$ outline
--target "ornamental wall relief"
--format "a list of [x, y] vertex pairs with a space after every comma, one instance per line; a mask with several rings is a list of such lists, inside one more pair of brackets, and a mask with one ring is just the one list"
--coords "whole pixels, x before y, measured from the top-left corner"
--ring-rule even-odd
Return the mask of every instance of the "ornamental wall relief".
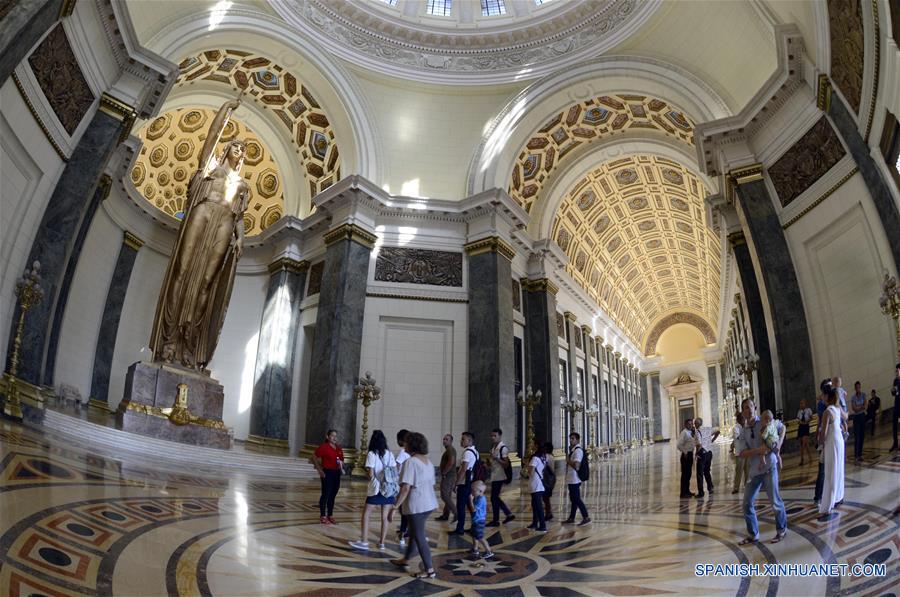
[[376, 259], [375, 280], [379, 281], [457, 287], [462, 287], [462, 253], [400, 247], [387, 247], [381, 246]]

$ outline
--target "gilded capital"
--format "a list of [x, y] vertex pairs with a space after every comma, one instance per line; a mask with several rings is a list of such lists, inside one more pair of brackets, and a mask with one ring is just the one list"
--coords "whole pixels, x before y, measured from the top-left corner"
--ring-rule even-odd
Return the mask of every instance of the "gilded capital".
[[372, 249], [377, 239], [375, 235], [355, 224], [346, 223], [324, 233], [323, 238], [326, 245], [329, 246], [336, 242], [344, 240], [350, 240], [366, 247]]
[[569, 311], [564, 312], [564, 314], [566, 320], [571, 322], [574, 323], [578, 320], [577, 319], [576, 315]]
[[522, 279], [522, 287], [528, 292], [548, 292], [554, 295], [558, 294], [558, 286], [549, 279], [547, 278], [542, 278], [538, 279]]
[[585, 324], [581, 326], [581, 330], [588, 336], [590, 337], [592, 330], [590, 326]]
[[742, 231], [738, 231], [728, 235], [727, 239], [729, 243], [732, 247], [738, 246], [746, 244], [746, 240], [744, 235]]
[[108, 115], [123, 123], [122, 133], [120, 134], [119, 143], [127, 139], [136, 118], [136, 112], [133, 107], [121, 100], [103, 91], [100, 98], [99, 110]]
[[817, 86], [817, 107], [822, 111], [827, 113], [830, 107], [832, 92], [832, 85], [828, 75], [823, 73], [818, 75]]
[[280, 271], [287, 271], [291, 273], [303, 273], [309, 270], [310, 264], [307, 260], [300, 261], [287, 257], [282, 257], [268, 265], [268, 270], [270, 274], [274, 274]]
[[138, 251], [145, 243], [140, 238], [128, 231], [124, 231], [123, 244], [134, 250], [134, 251]]
[[515, 256], [515, 251], [511, 245], [498, 236], [493, 236], [471, 242], [464, 245], [464, 250], [470, 257], [486, 253], [495, 252], [501, 255], [511, 261]]
[[741, 185], [756, 181], [763, 179], [763, 167], [761, 163], [751, 164], [751, 165], [738, 168], [731, 170], [729, 175], [736, 185]]

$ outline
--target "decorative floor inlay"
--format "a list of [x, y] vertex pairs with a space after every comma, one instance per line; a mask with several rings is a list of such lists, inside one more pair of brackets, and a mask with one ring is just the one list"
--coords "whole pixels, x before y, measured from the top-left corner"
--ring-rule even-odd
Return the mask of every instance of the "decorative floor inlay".
[[[513, 523], [485, 531], [496, 557], [488, 561], [472, 557], [470, 539], [448, 536], [446, 524], [431, 520], [427, 529], [438, 577], [421, 581], [388, 562], [402, 553], [392, 531], [384, 551], [359, 552], [346, 543], [357, 538], [364, 483], [344, 479], [335, 514], [339, 524], [327, 527], [318, 524], [318, 484], [310, 481], [255, 479], [242, 475], [211, 477], [155, 470], [107, 455], [88, 452], [61, 439], [4, 422], [0, 426], [0, 591], [4, 595], [385, 595], [638, 595], [677, 594], [710, 595], [896, 595], [900, 576], [900, 457], [887, 453], [890, 437], [882, 434], [869, 441], [864, 465], [846, 464], [846, 502], [827, 520], [821, 520], [811, 501], [816, 465], [799, 466], [797, 456], [786, 455], [782, 484], [789, 522], [787, 539], [776, 545], [762, 542], [750, 547], [737, 546], [745, 531], [739, 496], [729, 493], [733, 465], [723, 445], [716, 445], [713, 472], [716, 491], [704, 499], [677, 500], [678, 468], [672, 444], [642, 447], [598, 463], [583, 493], [594, 523], [583, 528], [558, 524], [568, 513], [566, 494], [558, 488], [548, 534], [535, 534], [524, 528], [530, 521], [529, 497], [518, 481], [504, 490], [504, 498], [519, 518]], [[884, 577], [696, 576], [695, 565], [704, 564], [885, 564]], [[774, 533], [772, 511], [764, 497], [758, 504], [763, 540]]]

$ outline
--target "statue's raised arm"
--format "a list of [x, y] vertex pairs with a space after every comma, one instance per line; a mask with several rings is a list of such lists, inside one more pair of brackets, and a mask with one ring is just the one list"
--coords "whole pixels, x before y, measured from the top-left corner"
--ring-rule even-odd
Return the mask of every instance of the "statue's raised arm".
[[202, 149], [197, 167], [201, 169], [204, 175], [208, 174], [211, 167], [214, 163], [215, 151], [222, 134], [232, 114], [241, 104], [241, 99], [237, 98], [229, 101], [222, 105], [218, 111], [211, 124]]

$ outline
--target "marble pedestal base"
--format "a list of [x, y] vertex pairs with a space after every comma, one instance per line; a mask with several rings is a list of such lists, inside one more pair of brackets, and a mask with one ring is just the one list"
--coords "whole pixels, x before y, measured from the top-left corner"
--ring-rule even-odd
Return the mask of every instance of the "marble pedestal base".
[[[230, 449], [232, 445], [233, 432], [225, 427], [222, 418], [224, 396], [223, 387], [218, 381], [200, 373], [160, 363], [137, 362], [130, 366], [126, 378], [125, 395], [116, 412], [117, 427], [121, 430], [150, 436], [160, 439], [215, 448]], [[187, 413], [173, 411], [178, 395], [178, 384], [187, 385]]]

